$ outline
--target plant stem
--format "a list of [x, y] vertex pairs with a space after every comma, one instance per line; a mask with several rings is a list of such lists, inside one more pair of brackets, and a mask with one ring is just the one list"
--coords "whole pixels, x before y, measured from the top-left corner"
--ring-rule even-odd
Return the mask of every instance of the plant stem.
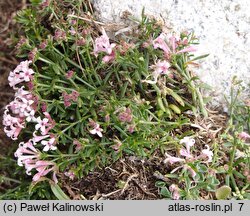
[[192, 93], [192, 97], [194, 102], [196, 101], [196, 96], [197, 98], [199, 103], [198, 105], [200, 109], [200, 110], [204, 117], [207, 117], [208, 115], [208, 114], [205, 107], [204, 103], [203, 98], [199, 90], [199, 89], [196, 88], [193, 81], [192, 81], [190, 76], [181, 69], [177, 63], [175, 63], [174, 66], [177, 70], [186, 80], [188, 84], [189, 88]]
[[21, 184], [21, 181], [18, 181], [18, 180], [7, 177], [3, 176], [0, 176], [0, 179], [4, 181], [10, 181], [16, 183]]

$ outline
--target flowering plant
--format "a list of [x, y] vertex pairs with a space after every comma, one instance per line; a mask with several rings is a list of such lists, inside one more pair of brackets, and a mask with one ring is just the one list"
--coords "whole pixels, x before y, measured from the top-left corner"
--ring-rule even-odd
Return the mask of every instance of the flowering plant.
[[[90, 171], [107, 165], [126, 155], [132, 155], [148, 158], [157, 152], [165, 156], [164, 165], [170, 168], [169, 176], [176, 179], [179, 173], [179, 180], [185, 182], [186, 188], [181, 188], [177, 182], [168, 185], [168, 192], [175, 200], [182, 197], [193, 198], [199, 198], [199, 193], [191, 188], [204, 188], [208, 191], [214, 191], [219, 183], [215, 175], [215, 159], [212, 146], [208, 143], [197, 146], [196, 141], [196, 135], [191, 123], [193, 116], [200, 116], [207, 117], [207, 112], [200, 92], [198, 79], [192, 72], [192, 66], [198, 66], [195, 61], [207, 56], [194, 57], [194, 53], [197, 49], [198, 40], [191, 31], [178, 33], [167, 30], [158, 20], [150, 19], [143, 14], [141, 20], [136, 22], [136, 27], [129, 32], [123, 29], [114, 35], [105, 25], [94, 20], [88, 5], [73, 1], [67, 6], [63, 5], [63, 1], [31, 1], [33, 6], [18, 13], [17, 20], [21, 25], [24, 33], [16, 47], [19, 57], [24, 60], [9, 74], [8, 83], [15, 91], [15, 99], [6, 106], [3, 121], [5, 134], [19, 144], [14, 154], [19, 165], [25, 168], [27, 175], [31, 175], [33, 182], [32, 186], [42, 181], [49, 181], [54, 192], [56, 186], [60, 185], [60, 179], [66, 176], [71, 181], [81, 178]], [[177, 154], [167, 150], [169, 146], [179, 150]], [[180, 133], [179, 128], [188, 128], [186, 132]], [[247, 139], [247, 135], [239, 134], [243, 139]]]

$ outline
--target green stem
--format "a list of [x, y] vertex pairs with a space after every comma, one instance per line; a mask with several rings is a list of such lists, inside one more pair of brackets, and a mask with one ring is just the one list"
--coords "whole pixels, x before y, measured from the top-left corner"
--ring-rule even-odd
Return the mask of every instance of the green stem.
[[229, 166], [230, 166], [230, 171], [232, 174], [233, 164], [233, 163], [236, 151], [236, 138], [234, 137], [233, 149], [231, 154]]
[[174, 66], [177, 70], [186, 80], [188, 82], [189, 88], [190, 89], [192, 93], [192, 97], [194, 102], [196, 101], [196, 97], [197, 97], [199, 104], [199, 106], [200, 110], [204, 117], [207, 117], [208, 115], [208, 114], [205, 107], [204, 103], [203, 98], [199, 90], [199, 89], [196, 88], [193, 81], [192, 82], [190, 75], [189, 77], [188, 73], [185, 73], [185, 71], [181, 69], [177, 63], [175, 63]]
[[89, 52], [89, 48], [87, 47], [86, 51], [90, 64], [92, 69], [94, 73], [94, 75], [96, 79], [99, 84], [100, 85], [101, 85], [101, 81], [99, 76], [96, 71], [96, 70], [93, 65], [91, 57]]
[[21, 184], [21, 181], [18, 181], [18, 180], [7, 177], [3, 176], [0, 176], [0, 179], [3, 181], [10, 181], [16, 183]]
[[55, 158], [62, 157], [76, 157], [79, 155], [77, 154], [62, 154], [58, 155], [47, 155], [45, 156]]
[[[53, 86], [55, 89], [66, 90], [73, 91], [76, 89], [64, 87], [55, 85]], [[47, 88], [51, 88], [51, 85], [44, 84], [40, 83], [37, 83], [38, 86], [47, 87]]]
[[97, 89], [82, 79], [80, 77], [76, 76], [76, 79], [80, 81], [81, 82], [86, 85], [93, 90], [95, 90]]
[[234, 136], [234, 143], [232, 152], [230, 156], [229, 169], [229, 173], [231, 180], [233, 186], [236, 191], [237, 185], [234, 178], [233, 173], [233, 164], [235, 156], [236, 150], [236, 143], [237, 145], [236, 140], [236, 139]]
[[75, 125], [83, 121], [82, 120], [82, 119], [78, 121], [71, 124], [66, 128], [61, 131], [60, 133], [64, 133], [69, 129]]
[[59, 50], [54, 47], [53, 48], [59, 55], [63, 56], [65, 60], [69, 63], [73, 65], [79, 69], [83, 70], [82, 69], [82, 67], [75, 62], [70, 59], [67, 57], [65, 57], [65, 55], [59, 51]]

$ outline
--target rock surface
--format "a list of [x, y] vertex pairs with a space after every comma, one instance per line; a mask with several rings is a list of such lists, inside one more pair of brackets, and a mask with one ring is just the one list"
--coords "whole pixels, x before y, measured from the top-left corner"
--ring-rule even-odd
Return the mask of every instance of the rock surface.
[[[230, 81], [235, 74], [239, 78], [244, 80], [245, 86], [250, 83], [250, 4], [249, 0], [223, 0], [219, 1], [215, 0], [139, 0], [92, 0], [95, 9], [100, 20], [104, 22], [121, 22], [121, 16], [124, 11], [130, 12], [134, 16], [139, 18], [144, 6], [146, 14], [164, 18], [165, 22], [175, 31], [193, 30], [200, 40], [199, 50], [197, 54], [211, 54], [206, 59], [200, 62], [201, 66], [194, 70], [201, 79], [212, 87], [214, 91], [212, 95], [217, 96], [213, 103], [216, 105], [216, 101], [223, 104], [223, 94], [229, 95]], [[249, 95], [249, 85], [247, 90], [245, 96]]]

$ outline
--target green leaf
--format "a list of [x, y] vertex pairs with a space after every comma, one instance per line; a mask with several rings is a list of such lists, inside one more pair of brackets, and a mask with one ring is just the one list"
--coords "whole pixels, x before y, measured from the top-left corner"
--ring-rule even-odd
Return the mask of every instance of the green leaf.
[[178, 178], [178, 175], [176, 174], [168, 174], [164, 175], [166, 178]]
[[63, 191], [58, 184], [51, 184], [51, 189], [54, 194], [57, 198], [59, 200], [70, 200], [70, 199]]
[[156, 181], [155, 186], [158, 187], [165, 187], [166, 183], [162, 181]]
[[235, 170], [233, 170], [233, 174], [242, 179], [243, 179], [247, 178], [242, 174]]
[[224, 200], [228, 198], [230, 196], [231, 192], [231, 188], [228, 186], [225, 185], [217, 189], [216, 190], [215, 194], [217, 199], [220, 200]]
[[163, 187], [160, 192], [161, 195], [167, 198], [170, 198], [171, 196], [171, 194], [169, 190], [165, 187]]
[[42, 3], [42, 0], [30, 0], [30, 1], [33, 6], [37, 6]]
[[168, 89], [168, 94], [172, 96], [181, 106], [185, 106], [185, 104], [182, 98], [176, 93], [172, 90], [170, 89]]
[[177, 105], [171, 104], [170, 103], [169, 108], [170, 108], [177, 114], [181, 114], [181, 109], [180, 111], [179, 107], [175, 106]]
[[206, 55], [203, 55], [196, 57], [189, 61], [193, 61], [205, 58], [210, 55], [208, 54], [204, 54]]

